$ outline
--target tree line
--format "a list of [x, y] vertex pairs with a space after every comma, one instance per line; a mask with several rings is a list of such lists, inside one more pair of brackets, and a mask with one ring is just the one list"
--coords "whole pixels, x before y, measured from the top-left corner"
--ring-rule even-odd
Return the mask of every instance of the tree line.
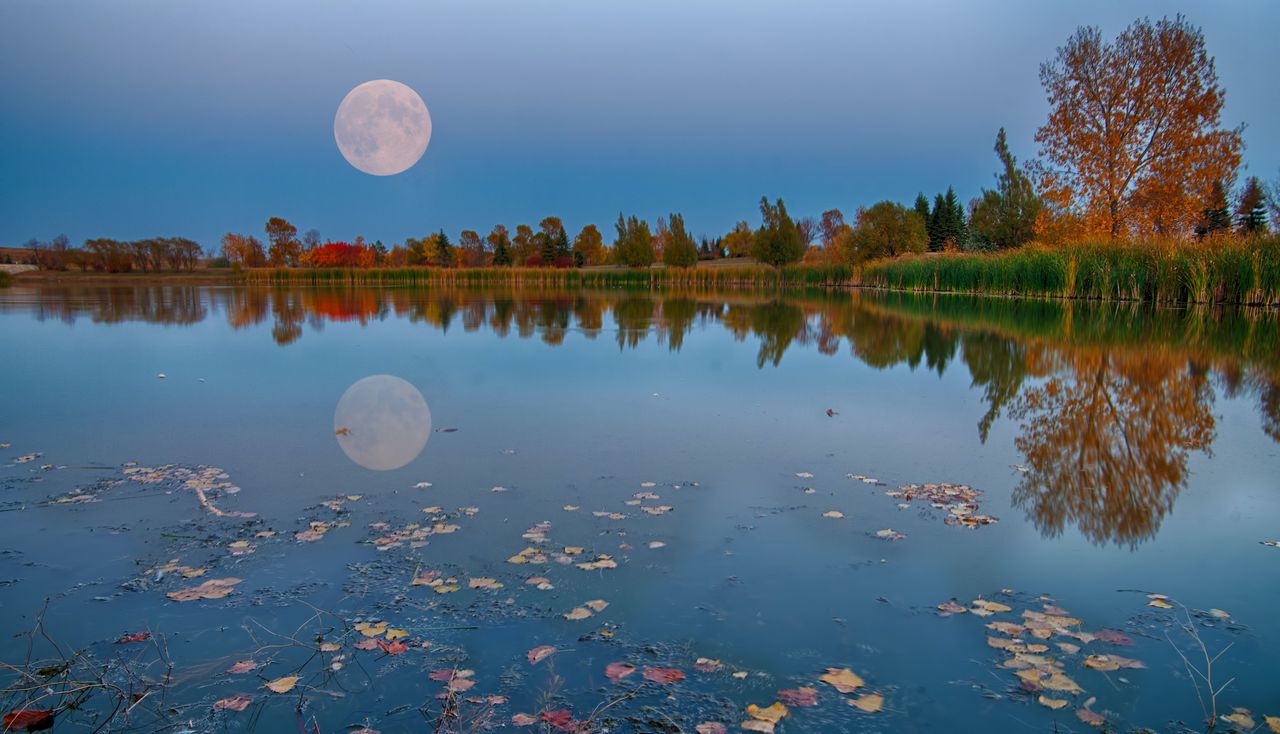
[[[681, 212], [659, 217], [654, 223], [619, 212], [612, 243], [591, 223], [571, 238], [560, 217], [548, 216], [536, 225], [495, 226], [486, 234], [465, 228], [454, 241], [442, 230], [386, 246], [381, 241], [323, 242], [314, 228], [299, 237], [297, 227], [279, 216], [266, 221], [265, 243], [253, 234], [227, 233], [213, 263], [243, 267], [487, 267], [690, 266], [704, 260], [745, 257], [773, 266], [797, 262], [854, 264], [907, 253], [1002, 250], [1036, 242], [1052, 245], [1082, 240], [1194, 239], [1207, 242], [1224, 237], [1251, 237], [1268, 232], [1271, 218], [1279, 219], [1280, 180], [1268, 188], [1254, 175], [1237, 185], [1243, 147], [1243, 126], [1224, 128], [1220, 119], [1225, 97], [1201, 30], [1181, 17], [1137, 20], [1110, 41], [1096, 28], [1082, 26], [1039, 70], [1049, 107], [1048, 120], [1034, 133], [1041, 152], [1028, 166], [1018, 164], [1002, 127], [993, 145], [998, 162], [994, 185], [964, 203], [951, 186], [929, 198], [922, 190], [910, 206], [889, 200], [858, 208], [848, 224], [841, 209], [831, 208], [817, 217], [792, 218], [782, 199], [759, 201], [760, 224], [754, 228], [744, 219], [722, 236], [693, 238]], [[89, 239], [82, 250], [72, 250], [63, 236], [49, 243], [29, 242], [35, 261], [45, 266], [121, 271], [192, 268], [200, 255], [199, 245], [182, 237], [129, 241]]]

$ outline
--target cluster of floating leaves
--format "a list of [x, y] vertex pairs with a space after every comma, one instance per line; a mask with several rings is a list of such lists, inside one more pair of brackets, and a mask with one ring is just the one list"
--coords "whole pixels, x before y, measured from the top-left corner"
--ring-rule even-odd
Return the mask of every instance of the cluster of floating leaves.
[[121, 471], [127, 479], [148, 485], [165, 484], [176, 484], [195, 493], [201, 506], [209, 513], [219, 517], [238, 518], [255, 518], [255, 513], [222, 510], [213, 502], [223, 495], [229, 496], [240, 492], [240, 487], [229, 481], [229, 475], [221, 468], [201, 465], [193, 468], [174, 464], [168, 464], [155, 467], [138, 466], [135, 462], [128, 462]]
[[982, 526], [998, 522], [998, 518], [980, 513], [979, 499], [981, 491], [962, 484], [940, 483], [927, 483], [922, 485], [910, 484], [887, 490], [884, 494], [899, 500], [898, 508], [909, 509], [915, 501], [927, 502], [932, 508], [946, 513], [945, 523], [973, 529]]

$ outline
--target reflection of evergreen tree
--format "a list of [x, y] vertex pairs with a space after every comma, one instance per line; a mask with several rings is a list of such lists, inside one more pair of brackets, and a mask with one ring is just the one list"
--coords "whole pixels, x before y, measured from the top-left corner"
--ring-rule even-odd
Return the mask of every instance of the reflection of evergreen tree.
[[978, 424], [980, 441], [986, 443], [991, 427], [1006, 405], [1017, 396], [1028, 374], [1026, 348], [1023, 343], [987, 332], [978, 332], [967, 335], [964, 340], [962, 358], [969, 370], [973, 386], [982, 386], [984, 391], [983, 398], [989, 408]]
[[644, 338], [652, 324], [655, 307], [655, 301], [646, 295], [641, 297], [629, 296], [617, 301], [612, 312], [617, 326], [617, 341], [620, 349], [625, 347], [634, 349]]
[[663, 322], [670, 351], [676, 352], [681, 349], [685, 335], [690, 331], [698, 309], [697, 304], [694, 300], [686, 298], [669, 298], [662, 301], [662, 312]]

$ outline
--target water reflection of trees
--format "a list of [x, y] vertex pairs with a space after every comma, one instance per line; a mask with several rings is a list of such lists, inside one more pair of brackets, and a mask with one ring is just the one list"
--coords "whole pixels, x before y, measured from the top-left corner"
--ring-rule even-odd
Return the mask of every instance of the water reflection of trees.
[[151, 323], [192, 324], [220, 310], [234, 329], [270, 324], [272, 338], [286, 346], [331, 322], [369, 323], [395, 316], [445, 333], [458, 322], [465, 331], [487, 330], [500, 337], [538, 338], [555, 347], [575, 334], [592, 340], [610, 327], [619, 349], [635, 349], [650, 338], [678, 352], [695, 329], [717, 324], [742, 341], [755, 341], [757, 366], [779, 365], [792, 348], [811, 348], [831, 356], [847, 350], [858, 362], [879, 369], [901, 366], [944, 374], [962, 364], [986, 406], [975, 427], [983, 443], [996, 423], [1006, 416], [1017, 423], [1015, 444], [1028, 468], [1013, 497], [1045, 534], [1056, 535], [1073, 526], [1097, 543], [1136, 544], [1153, 536], [1186, 482], [1190, 457], [1208, 450], [1216, 429], [1211, 411], [1216, 389], [1228, 397], [1253, 397], [1266, 433], [1280, 442], [1280, 332], [1274, 312], [1216, 311], [1160, 312], [1135, 306], [839, 294], [810, 297], [725, 293], [574, 292], [523, 290], [497, 292], [354, 289], [266, 289], [163, 287], [44, 288], [28, 304], [38, 316], [72, 322], [81, 315], [106, 324], [140, 319]]

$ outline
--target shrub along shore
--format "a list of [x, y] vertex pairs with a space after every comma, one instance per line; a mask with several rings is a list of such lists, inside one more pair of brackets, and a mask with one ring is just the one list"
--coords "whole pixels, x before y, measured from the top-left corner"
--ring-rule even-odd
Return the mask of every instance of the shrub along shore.
[[945, 292], [995, 296], [1150, 302], [1165, 304], [1226, 304], [1280, 306], [1280, 236], [1206, 243], [1159, 242], [1149, 243], [1082, 243], [1053, 247], [1033, 245], [993, 254], [948, 254], [918, 255], [871, 261], [858, 267], [847, 265], [792, 265], [779, 268], [757, 265], [735, 267], [626, 269], [622, 268], [566, 269], [492, 267], [478, 268], [415, 268], [321, 269], [271, 268], [246, 271], [247, 282], [276, 284], [489, 286], [683, 288], [745, 287], [866, 287], [913, 292]]

